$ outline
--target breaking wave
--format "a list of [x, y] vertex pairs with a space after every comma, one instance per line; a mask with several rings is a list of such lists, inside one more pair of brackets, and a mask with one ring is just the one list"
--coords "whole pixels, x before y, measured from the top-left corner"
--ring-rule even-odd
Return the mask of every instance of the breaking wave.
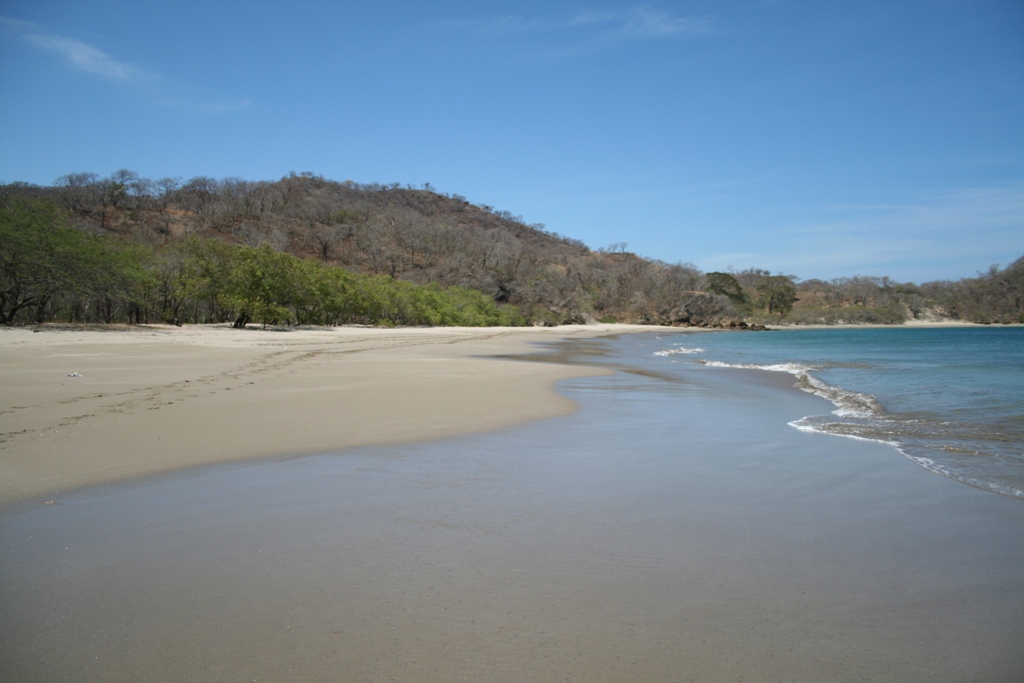
[[662, 350], [654, 352], [654, 355], [661, 356], [665, 356], [699, 354], [704, 353], [705, 349], [699, 348], [678, 347], [672, 349]]
[[788, 424], [798, 430], [882, 443], [893, 447], [907, 459], [934, 473], [980, 489], [1017, 498], [1024, 498], [1024, 492], [1016, 478], [1003, 476], [1008, 455], [1013, 460], [1013, 453], [1004, 452], [1007, 439], [999, 432], [986, 429], [972, 429], [967, 425], [924, 417], [888, 413], [872, 395], [848, 390], [825, 382], [813, 374], [825, 368], [792, 363], [762, 365], [734, 363], [700, 359], [698, 363], [704, 366], [749, 369], [788, 373], [796, 378], [795, 387], [830, 401], [837, 408], [829, 414], [805, 416]]
[[796, 386], [802, 390], [829, 400], [838, 408], [832, 414], [846, 418], [871, 418], [882, 415], [884, 411], [872, 395], [847, 390], [841, 387], [828, 384], [811, 374], [819, 368], [792, 363], [764, 365], [723, 363], [719, 361], [701, 360], [700, 363], [708, 366], [753, 369], [791, 374], [797, 378]]

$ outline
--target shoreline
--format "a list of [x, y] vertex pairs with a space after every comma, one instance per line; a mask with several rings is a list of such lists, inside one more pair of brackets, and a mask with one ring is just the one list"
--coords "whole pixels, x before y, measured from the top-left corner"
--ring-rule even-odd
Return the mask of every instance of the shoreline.
[[770, 324], [765, 326], [768, 330], [818, 329], [833, 329], [906, 328], [998, 328], [1023, 327], [1024, 323], [995, 323], [989, 324], [952, 320], [927, 321], [923, 320], [911, 320], [895, 324], [867, 323], [863, 324], [848, 323], [836, 324]]
[[[142, 681], [155, 670], [175, 679], [503, 681], [830, 680], [964, 681], [1018, 679], [1024, 668], [1017, 645], [1024, 605], [1020, 504], [926, 473], [882, 444], [796, 431], [787, 422], [828, 408], [826, 399], [797, 390], [777, 373], [665, 363], [653, 355], [661, 335], [629, 334], [604, 342], [583, 334], [549, 346], [540, 363], [509, 360], [529, 373], [522, 382], [537, 387], [531, 368], [598, 371], [559, 384], [573, 414], [498, 431], [299, 457], [253, 458], [68, 492], [50, 505], [34, 502], [1, 510], [0, 544], [8, 553], [0, 575], [7, 656], [0, 665], [3, 679]], [[328, 357], [319, 370], [366, 358], [376, 381], [388, 382], [388, 363], [403, 367], [394, 386], [409, 387], [409, 367], [421, 375], [462, 364], [482, 387], [503, 370], [502, 359], [464, 357], [471, 343], [483, 348], [527, 346], [519, 334], [454, 344], [445, 334], [429, 343], [405, 334], [371, 339], [363, 352]], [[221, 365], [247, 346], [205, 347], [200, 355]], [[276, 374], [260, 390], [288, 396]], [[159, 342], [141, 356], [150, 362], [165, 361]], [[553, 331], [538, 341], [567, 339]]]
[[[562, 363], [556, 356], [539, 363], [525, 363], [509, 357], [537, 351], [535, 343], [634, 333], [702, 333], [728, 330], [647, 325], [597, 324], [553, 327], [259, 328], [234, 329], [227, 325], [62, 326], [0, 328], [0, 508], [88, 486], [116, 482], [198, 466], [262, 458], [326, 453], [354, 447], [416, 442], [489, 431], [575, 412], [576, 403], [554, 391], [560, 380], [612, 372], [598, 364]], [[886, 327], [991, 327], [958, 321], [914, 322], [897, 325], [776, 325], [768, 330]]]
[[550, 328], [370, 328], [234, 329], [224, 325], [174, 327], [158, 325], [114, 329], [80, 328], [5, 328], [0, 331], [0, 507], [45, 498], [86, 486], [123, 481], [197, 466], [267, 457], [332, 452], [352, 447], [413, 442], [488, 431], [574, 412], [577, 404], [555, 392], [554, 385], [563, 379], [608, 373], [601, 368], [553, 363], [525, 363], [503, 357], [531, 352], [536, 342], [664, 330], [657, 326], [599, 324]]

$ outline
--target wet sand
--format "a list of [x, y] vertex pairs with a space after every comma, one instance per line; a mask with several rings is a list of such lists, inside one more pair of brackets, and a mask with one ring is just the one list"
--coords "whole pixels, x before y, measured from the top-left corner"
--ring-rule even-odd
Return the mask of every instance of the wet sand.
[[[786, 422], [831, 407], [821, 399], [795, 391], [787, 378], [768, 373], [698, 367], [673, 375], [636, 371], [564, 380], [558, 389], [581, 408], [563, 417], [434, 442], [352, 448], [341, 453], [210, 465], [60, 494], [51, 505], [21, 502], [0, 518], [0, 679], [26, 681], [461, 681], [1018, 681], [1024, 673], [1024, 546], [1024, 505], [929, 474], [882, 445], [796, 431]], [[558, 360], [617, 368], [612, 341], [579, 341], [560, 348]]]
[[556, 328], [325, 328], [269, 330], [234, 330], [227, 326], [150, 326], [116, 329], [0, 328], [0, 504], [38, 499], [75, 487], [131, 478], [191, 466], [273, 455], [326, 452], [352, 446], [413, 441], [492, 429], [574, 411], [574, 404], [552, 391], [555, 381], [591, 370], [480, 358], [527, 351], [531, 341], [607, 334], [610, 329], [643, 330], [642, 326], [591, 325]]

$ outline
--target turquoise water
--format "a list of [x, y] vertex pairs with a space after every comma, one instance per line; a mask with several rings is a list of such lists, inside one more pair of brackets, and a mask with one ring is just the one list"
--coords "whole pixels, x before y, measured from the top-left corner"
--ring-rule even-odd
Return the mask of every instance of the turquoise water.
[[899, 328], [794, 329], [755, 333], [666, 334], [658, 337], [660, 348], [652, 352], [665, 364], [692, 364], [756, 368], [793, 374], [800, 389], [828, 398], [837, 407], [829, 414], [809, 415], [790, 424], [797, 429], [884, 442], [927, 469], [978, 488], [1024, 499], [1024, 328]]

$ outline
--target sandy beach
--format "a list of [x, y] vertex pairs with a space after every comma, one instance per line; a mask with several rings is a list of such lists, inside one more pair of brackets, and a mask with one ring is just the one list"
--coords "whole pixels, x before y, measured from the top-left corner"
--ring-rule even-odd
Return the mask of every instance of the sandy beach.
[[[3, 432], [0, 534], [0, 680], [35, 681], [459, 681], [518, 682], [808, 681], [1007, 682], [1021, 680], [1024, 613], [1024, 518], [1020, 501], [963, 485], [915, 465], [887, 445], [799, 431], [790, 421], [834, 408], [822, 398], [796, 390], [788, 374], [667, 362], [655, 354], [678, 329], [585, 326], [558, 329], [248, 330], [156, 327], [132, 330], [0, 330]], [[543, 363], [492, 357], [537, 351], [543, 341]]]
[[0, 504], [49, 497], [62, 490], [206, 464], [257, 457], [326, 452], [354, 446], [423, 440], [492, 429], [573, 411], [575, 404], [552, 391], [557, 380], [598, 370], [481, 357], [530, 352], [531, 342], [644, 330], [643, 326], [593, 325], [556, 328], [408, 328], [232, 329], [227, 326], [148, 326], [110, 330], [49, 327], [0, 329]]
[[[662, 330], [659, 326], [586, 325], [551, 328], [374, 328], [232, 329], [228, 326], [150, 326], [85, 329], [68, 326], [0, 328], [0, 505], [45, 497], [59, 491], [200, 465], [266, 456], [326, 452], [354, 446], [415, 441], [489, 430], [573, 411], [574, 403], [552, 391], [558, 379], [602, 371], [577, 365], [527, 364], [493, 357], [533, 351], [532, 342]], [[919, 323], [946, 326], [959, 323]]]

